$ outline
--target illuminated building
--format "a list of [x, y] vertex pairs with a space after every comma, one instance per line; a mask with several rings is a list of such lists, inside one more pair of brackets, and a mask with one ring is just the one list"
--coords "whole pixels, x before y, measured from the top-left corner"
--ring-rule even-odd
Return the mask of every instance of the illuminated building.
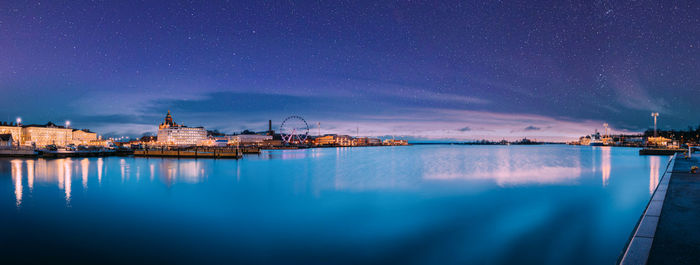
[[347, 135], [327, 134], [328, 135], [321, 136], [316, 138], [315, 141], [316, 145], [325, 146], [351, 146], [355, 145], [355, 140], [351, 137]]
[[241, 145], [262, 145], [265, 141], [272, 140], [273, 137], [269, 135], [244, 134], [243, 134], [239, 135], [235, 135], [230, 137], [232, 141], [237, 142]]
[[97, 134], [86, 129], [80, 130], [76, 129], [72, 131], [72, 139], [74, 144], [79, 145], [90, 145], [91, 142], [97, 140]]
[[91, 141], [97, 140], [97, 134], [86, 129], [76, 130], [62, 126], [59, 126], [51, 122], [44, 125], [23, 125], [19, 123], [19, 118], [17, 123], [8, 123], [6, 122], [0, 123], [0, 134], [11, 134], [15, 145], [23, 145], [40, 147], [44, 147], [48, 145], [64, 146], [69, 144], [84, 145], [89, 145]]
[[591, 137], [589, 136], [583, 136], [585, 137], [580, 137], [579, 140], [579, 144], [582, 145], [590, 145], [591, 139]]
[[189, 127], [175, 123], [169, 111], [167, 112], [164, 122], [160, 124], [157, 136], [157, 140], [158, 144], [183, 146], [188, 145], [197, 145], [201, 142], [207, 139], [207, 131], [202, 127]]
[[355, 139], [355, 144], [358, 146], [381, 145], [382, 144], [381, 140], [378, 138], [360, 137]]
[[382, 144], [381, 139], [377, 138], [368, 138], [367, 143], [369, 145], [380, 145]]
[[0, 147], [11, 147], [13, 144], [13, 139], [12, 134], [0, 134]]
[[361, 146], [368, 145], [369, 139], [366, 137], [359, 137], [355, 139], [355, 141], [356, 145]]
[[316, 145], [324, 146], [331, 145], [336, 145], [337, 143], [337, 141], [338, 135], [334, 134], [328, 134], [326, 135], [317, 137], [315, 140]]
[[50, 122], [45, 125], [30, 125], [22, 126], [22, 136], [21, 143], [25, 145], [33, 145], [37, 147], [44, 147], [48, 145], [65, 146], [72, 143], [73, 137], [73, 130], [62, 126], [58, 126]]
[[671, 140], [671, 139], [659, 136], [660, 137], [648, 137], [647, 139], [647, 143], [648, 145], [661, 146], [667, 146]]
[[21, 141], [22, 135], [22, 127], [21, 127], [16, 124], [9, 124], [6, 122], [0, 124], [0, 134], [10, 134], [12, 135], [12, 139], [17, 142]]
[[408, 145], [408, 144], [407, 140], [401, 140], [389, 139], [385, 139], [383, 142], [384, 145]]

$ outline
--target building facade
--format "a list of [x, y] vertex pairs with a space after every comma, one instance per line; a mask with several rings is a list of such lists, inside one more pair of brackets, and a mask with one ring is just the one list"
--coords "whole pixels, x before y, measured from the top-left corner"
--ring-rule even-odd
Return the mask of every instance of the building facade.
[[0, 134], [11, 134], [13, 139], [16, 143], [13, 144], [19, 145], [22, 137], [22, 127], [15, 125], [4, 123], [0, 125]]
[[50, 122], [45, 125], [27, 125], [22, 127], [22, 132], [21, 144], [39, 147], [44, 147], [48, 145], [65, 146], [73, 143], [73, 130], [62, 126], [58, 126]]
[[270, 135], [266, 135], [248, 134], [240, 134], [242, 135], [237, 135], [231, 136], [231, 140], [241, 145], [262, 145], [266, 141], [272, 140], [274, 138]]
[[12, 134], [0, 134], [0, 147], [12, 147], [14, 144]]
[[327, 135], [316, 137], [315, 142], [316, 145], [323, 146], [353, 146], [358, 145], [353, 137], [347, 135], [327, 134]]
[[163, 145], [186, 146], [197, 145], [206, 140], [207, 140], [207, 131], [202, 127], [189, 127], [175, 123], [169, 111], [167, 112], [164, 122], [160, 124], [157, 136], [157, 142]]
[[78, 130], [76, 129], [72, 131], [72, 138], [73, 144], [78, 145], [90, 145], [90, 143], [97, 140], [97, 134], [88, 130]]

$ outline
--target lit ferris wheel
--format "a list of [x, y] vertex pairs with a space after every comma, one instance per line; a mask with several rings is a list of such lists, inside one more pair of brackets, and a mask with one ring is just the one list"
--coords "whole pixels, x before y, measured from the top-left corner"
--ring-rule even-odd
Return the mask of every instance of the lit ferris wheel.
[[302, 117], [298, 116], [290, 116], [284, 119], [280, 127], [280, 132], [282, 139], [285, 144], [301, 144], [305, 143], [309, 133], [309, 127], [306, 121]]

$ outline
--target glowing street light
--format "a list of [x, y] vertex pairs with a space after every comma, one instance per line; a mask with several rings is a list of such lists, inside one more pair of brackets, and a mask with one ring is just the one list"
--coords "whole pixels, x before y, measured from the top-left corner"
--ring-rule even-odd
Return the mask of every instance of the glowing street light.
[[16, 125], [19, 126], [20, 126], [20, 125], [22, 121], [21, 117], [17, 117], [16, 121]]
[[70, 121], [66, 121], [66, 128], [70, 128]]
[[651, 113], [651, 116], [654, 117], [654, 137], [657, 137], [657, 118], [659, 115], [659, 113], [658, 112], [655, 112]]

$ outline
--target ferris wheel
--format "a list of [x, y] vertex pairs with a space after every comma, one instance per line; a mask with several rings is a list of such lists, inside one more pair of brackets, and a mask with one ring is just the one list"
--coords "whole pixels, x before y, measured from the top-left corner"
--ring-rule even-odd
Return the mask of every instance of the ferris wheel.
[[309, 127], [306, 121], [302, 117], [298, 116], [290, 116], [284, 119], [280, 127], [280, 132], [282, 139], [285, 144], [301, 144], [305, 143], [309, 133]]

